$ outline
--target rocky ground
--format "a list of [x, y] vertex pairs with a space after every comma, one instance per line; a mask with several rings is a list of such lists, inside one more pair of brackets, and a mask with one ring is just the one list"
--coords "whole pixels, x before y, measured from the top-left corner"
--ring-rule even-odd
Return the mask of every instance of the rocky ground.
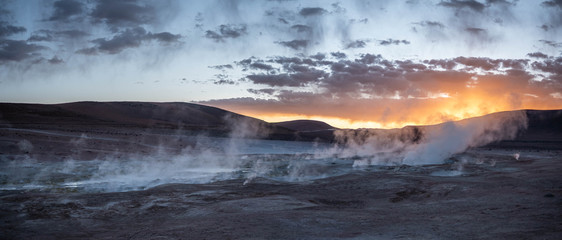
[[558, 151], [519, 150], [518, 160], [513, 154], [515, 150], [500, 150], [483, 147], [458, 156], [445, 164], [417, 167], [399, 166], [371, 167], [354, 170], [345, 175], [304, 182], [278, 182], [258, 177], [244, 184], [244, 178], [205, 184], [168, 184], [141, 191], [96, 193], [80, 192], [47, 192], [35, 190], [5, 190], [0, 192], [0, 238], [5, 239], [562, 239], [562, 157]]

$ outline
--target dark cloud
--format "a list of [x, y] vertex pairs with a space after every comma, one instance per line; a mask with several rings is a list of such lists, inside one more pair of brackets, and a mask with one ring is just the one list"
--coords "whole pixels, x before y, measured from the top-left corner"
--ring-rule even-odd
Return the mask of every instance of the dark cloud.
[[76, 53], [86, 55], [97, 55], [97, 53], [98, 53], [96, 48], [94, 47], [89, 47], [91, 48], [86, 48], [80, 49], [74, 52]]
[[56, 56], [53, 57], [47, 61], [51, 64], [59, 64], [64, 62], [64, 61]]
[[[326, 9], [318, 7], [300, 8], [297, 12], [292, 10], [288, 10], [284, 8], [272, 8], [266, 12], [267, 16], [273, 16], [276, 18], [270, 18], [269, 24], [274, 24], [275, 28], [282, 31], [285, 30], [283, 34], [290, 34], [290, 36], [283, 37], [283, 39], [290, 39], [295, 41], [274, 41], [274, 43], [278, 44], [297, 50], [305, 49], [313, 44], [322, 44], [325, 40], [326, 34], [328, 29], [335, 28], [335, 33], [341, 38], [342, 42], [349, 42], [349, 30], [347, 29], [351, 23], [342, 19], [339, 21], [335, 22], [333, 26], [329, 26], [324, 20], [326, 19], [320, 16], [329, 14]], [[279, 19], [282, 19], [281, 23], [279, 23]]]
[[429, 60], [423, 61], [426, 63], [432, 68], [442, 68], [446, 70], [451, 70], [458, 64], [453, 60], [434, 59]]
[[437, 5], [453, 8], [458, 10], [459, 9], [467, 8], [476, 11], [480, 12], [483, 11], [486, 6], [486, 5], [483, 4], [477, 1], [471, 0], [450, 0], [448, 1], [442, 1]]
[[332, 52], [331, 55], [336, 58], [338, 59], [342, 59], [347, 58], [347, 55], [345, 53], [339, 52]]
[[[266, 85], [272, 87], [294, 87], [313, 86], [326, 91], [320, 91], [341, 96], [346, 96], [362, 94], [369, 94], [384, 97], [392, 97], [398, 93], [403, 97], [425, 98], [430, 93], [439, 92], [441, 88], [448, 89], [452, 91], [460, 90], [482, 71], [474, 71], [478, 69], [488, 72], [495, 71], [514, 77], [518, 76], [527, 80], [533, 77], [525, 71], [529, 60], [523, 59], [498, 59], [467, 57], [458, 57], [454, 59], [436, 59], [419, 62], [410, 60], [403, 60], [389, 61], [379, 55], [365, 54], [353, 60], [348, 60], [346, 56], [334, 52], [329, 55], [339, 61], [325, 61], [325, 54], [317, 54], [313, 56], [289, 58], [283, 57], [275, 57], [272, 62], [283, 65], [282, 72], [275, 74], [268, 73], [269, 67], [254, 69], [266, 71], [262, 73], [253, 73], [245, 77], [255, 84]], [[535, 69], [559, 75], [562, 60], [558, 61], [547, 61], [534, 64]], [[324, 66], [328, 66], [330, 70], [326, 70]], [[312, 61], [308, 65], [307, 61]]]
[[[306, 40], [310, 43], [320, 43], [324, 41], [326, 24], [322, 20], [317, 18], [308, 19], [306, 25], [300, 24], [292, 25], [291, 28], [292, 31], [288, 32], [292, 35], [292, 39]], [[342, 26], [336, 25], [338, 33], [346, 32], [338, 29]]]
[[331, 66], [332, 73], [333, 72], [337, 74], [338, 73], [343, 73], [355, 75], [359, 75], [367, 73], [369, 71], [369, 67], [365, 64], [360, 63], [356, 62], [344, 61], [338, 61], [340, 62], [333, 63]]
[[203, 26], [205, 26], [203, 24], [204, 18], [202, 13], [200, 12], [199, 11], [195, 17], [195, 28], [201, 30], [203, 30]]
[[458, 57], [453, 60], [456, 62], [472, 68], [479, 68], [488, 71], [494, 69], [498, 67], [499, 62], [495, 61], [491, 61], [489, 58], [485, 58], [469, 57], [470, 58], [464, 57]]
[[225, 74], [216, 74], [215, 77], [217, 78], [213, 83], [217, 85], [236, 85], [237, 83], [229, 78], [229, 76]]
[[323, 57], [319, 54], [318, 54], [311, 56], [311, 58], [286, 57], [278, 56], [268, 62], [273, 62], [281, 64], [286, 68], [288, 67], [286, 66], [306, 65], [316, 66], [319, 63], [323, 61], [318, 61], [317, 63], [316, 59], [312, 59], [314, 58], [319, 58]]
[[427, 21], [414, 22], [411, 24], [415, 25], [412, 29], [414, 32], [419, 33], [417, 32], [424, 34], [426, 38], [432, 42], [449, 39], [447, 37], [447, 36], [444, 31], [447, 30], [445, 24], [441, 22], [437, 21], [433, 21], [425, 20]]
[[252, 62], [253, 57], [249, 57], [251, 58], [244, 59], [238, 62], [236, 62], [236, 64], [247, 68]]
[[208, 68], [212, 68], [220, 70], [229, 69], [233, 69], [233, 66], [230, 64], [224, 64], [226, 65], [221, 65], [211, 66]]
[[346, 49], [353, 48], [364, 48], [366, 46], [366, 42], [362, 40], [358, 40], [351, 42], [346, 45], [345, 47]]
[[325, 9], [319, 7], [316, 7], [312, 8], [302, 8], [299, 13], [300, 15], [305, 17], [312, 16], [321, 15], [327, 12]]
[[227, 38], [237, 38], [243, 35], [247, 35], [247, 26], [244, 24], [240, 25], [236, 25], [231, 24], [227, 25], [221, 25], [219, 26], [217, 31], [212, 31], [210, 30], [206, 31], [205, 37], [211, 39], [212, 39], [218, 42], [223, 42]]
[[242, 24], [244, 25], [221, 25], [220, 27], [220, 31], [221, 35], [225, 38], [236, 38], [241, 36], [247, 33], [246, 30], [246, 25]]
[[[356, 120], [405, 122], [410, 121], [440, 122], [450, 120], [451, 116], [444, 114], [428, 116], [427, 112], [453, 104], [451, 109], [445, 108], [454, 112], [464, 109], [471, 111], [474, 106], [484, 111], [493, 112], [506, 106], [510, 109], [523, 107], [526, 102], [536, 100], [538, 104], [546, 98], [550, 99], [552, 92], [562, 92], [562, 57], [543, 59], [529, 64], [529, 59], [499, 59], [468, 57], [460, 57], [452, 59], [433, 59], [421, 61], [407, 60], [387, 60], [380, 55], [364, 54], [354, 59], [340, 58], [331, 54], [318, 53], [312, 56], [299, 55], [299, 57], [269, 57], [271, 63], [275, 69], [275, 64], [280, 64], [279, 73], [271, 74], [265, 70], [247, 75], [243, 81], [249, 81], [255, 84], [269, 86], [264, 90], [247, 90], [259, 98], [211, 100], [205, 103], [246, 111], [258, 112], [262, 114], [277, 113], [331, 116]], [[376, 106], [386, 106], [397, 111], [392, 114], [384, 108]], [[255, 57], [252, 61], [264, 61]], [[267, 100], [259, 99], [266, 94]], [[534, 97], [524, 100], [525, 95]], [[543, 81], [534, 81], [538, 78]], [[494, 102], [493, 106], [488, 104]]]
[[128, 27], [151, 23], [156, 20], [156, 12], [154, 7], [135, 0], [98, 0], [95, 7], [90, 15], [93, 18], [95, 22], [104, 22], [113, 27]]
[[354, 60], [357, 62], [359, 62], [365, 64], [372, 64], [376, 63], [381, 62], [382, 58], [382, 57], [379, 53], [379, 55], [368, 54], [364, 54], [359, 57], [361, 58]]
[[40, 30], [33, 32], [33, 33], [28, 39], [27, 41], [33, 42], [46, 41], [51, 41], [54, 39], [53, 34], [53, 32], [49, 30]]
[[27, 41], [34, 42], [47, 41], [51, 41], [53, 40], [52, 36], [48, 35], [33, 35], [29, 37]]
[[505, 68], [510, 68], [513, 70], [515, 70], [520, 71], [525, 69], [528, 65], [529, 60], [525, 59], [505, 59], [501, 60], [495, 60], [497, 61], [502, 64], [500, 65]]
[[9, 19], [9, 17], [12, 13], [8, 10], [2, 9], [4, 2], [0, 2], [0, 64], [7, 62], [19, 62], [28, 59], [34, 58], [31, 63], [40, 63], [42, 58], [41, 57], [40, 51], [48, 48], [35, 44], [31, 44], [26, 41], [20, 40], [16, 40], [8, 39], [6, 38], [16, 34], [26, 32], [26, 28], [18, 26], [13, 25], [1, 19]]
[[325, 58], [325, 54], [321, 53], [316, 53], [318, 54], [312, 55], [310, 57], [319, 61], [323, 60]]
[[465, 31], [471, 34], [476, 35], [482, 35], [487, 34], [487, 31], [485, 29], [472, 27], [467, 27], [469, 28], [465, 28]]
[[384, 46], [394, 44], [394, 45], [405, 44], [407, 45], [411, 43], [410, 42], [406, 40], [402, 40], [386, 39], [388, 40], [383, 40], [379, 41], [379, 44]]
[[55, 32], [56, 35], [67, 38], [80, 38], [85, 37], [90, 35], [90, 34], [83, 31], [77, 30], [65, 30], [67, 31], [63, 31]]
[[174, 34], [167, 32], [160, 32], [162, 33], [158, 33], [150, 35], [149, 38], [155, 39], [160, 42], [163, 43], [170, 43], [177, 42], [181, 37], [182, 36], [178, 34]]
[[297, 87], [302, 86], [305, 84], [302, 82], [300, 82], [292, 78], [291, 78], [289, 74], [280, 74], [264, 75], [261, 74], [257, 75], [249, 75], [245, 77], [253, 82], [253, 83], [266, 85], [274, 87], [277, 86], [284, 86]]
[[557, 7], [562, 9], [562, 0], [552, 0], [550, 1], [546, 1], [542, 2], [542, 5], [548, 7]]
[[213, 39], [218, 42], [223, 41], [223, 37], [219, 34], [216, 32], [208, 30], [209, 31], [206, 31], [205, 37], [211, 39]]
[[291, 48], [295, 50], [299, 50], [304, 49], [309, 46], [309, 41], [307, 40], [294, 40], [290, 41], [285, 41], [275, 42], [283, 46]]
[[[557, 57], [559, 58], [551, 59], [547, 59], [541, 62], [536, 61], [532, 63], [532, 67], [538, 70], [558, 76], [559, 80], [562, 81], [562, 57]], [[562, 82], [559, 83], [562, 84]]]
[[545, 24], [544, 24], [539, 27], [545, 31], [549, 31], [549, 27], [550, 28], [552, 27]]
[[334, 3], [330, 5], [334, 8], [333, 12], [338, 13], [342, 13], [346, 12], [346, 9], [340, 5], [342, 3], [337, 2], [339, 3]]
[[487, 30], [482, 28], [470, 27], [466, 27], [468, 28], [464, 28], [465, 32], [469, 34], [469, 38], [466, 39], [470, 42], [469, 43], [473, 44], [475, 43], [480, 44], [493, 41], [494, 39], [489, 35]]
[[262, 94], [269, 95], [273, 95], [276, 91], [275, 89], [269, 88], [267, 89], [248, 89], [247, 91], [253, 94], [259, 95]]
[[322, 70], [310, 68], [302, 67], [304, 68], [296, 68], [294, 65], [293, 68], [294, 73], [290, 75], [291, 78], [302, 83], [307, 83], [317, 81], [322, 79], [326, 76], [326, 72]]
[[280, 102], [286, 103], [301, 104], [309, 104], [315, 101], [315, 97], [313, 93], [309, 92], [297, 91], [285, 90], [281, 90], [277, 96]]
[[527, 56], [535, 58], [548, 58], [548, 55], [545, 54], [540, 52], [533, 52], [535, 53], [531, 53], [527, 54]]
[[427, 66], [421, 63], [417, 63], [412, 61], [413, 60], [409, 60], [401, 61], [400, 60], [396, 61], [396, 63], [399, 68], [406, 72], [414, 72], [418, 71], [425, 70], [428, 68]]
[[497, 5], [512, 6], [516, 5], [518, 0], [511, 1], [503, 0], [486, 0], [486, 4], [489, 5]]
[[96, 48], [100, 51], [105, 52], [110, 54], [114, 54], [118, 53], [127, 48], [138, 47], [145, 38], [147, 33], [143, 28], [140, 27], [132, 29], [128, 29], [110, 39], [101, 38], [91, 41], [97, 45]]
[[290, 64], [300, 64], [304, 63], [303, 59], [302, 59], [298, 57], [289, 57], [279, 56], [270, 61], [285, 65]]
[[249, 65], [250, 68], [260, 70], [264, 70], [269, 71], [275, 69], [272, 66], [267, 64], [256, 62], [257, 63], [253, 63]]
[[293, 29], [300, 33], [310, 33], [312, 32], [312, 28], [306, 25], [294, 25], [290, 27], [292, 28], [290, 29]]
[[29, 36], [28, 41], [34, 42], [45, 41], [52, 41], [64, 39], [73, 39], [82, 38], [89, 35], [88, 33], [81, 31], [77, 30], [55, 31], [47, 30], [43, 29], [43, 30], [34, 31], [30, 37]]
[[8, 37], [9, 36], [26, 31], [26, 28], [18, 26], [10, 25], [6, 22], [4, 21], [0, 21], [0, 38]]
[[156, 40], [162, 43], [170, 43], [177, 42], [181, 36], [172, 34], [167, 32], [158, 33], [154, 34], [147, 32], [144, 28], [140, 27], [136, 27], [121, 32], [114, 36], [110, 39], [103, 38], [99, 38], [91, 41], [97, 45], [93, 48], [88, 48], [82, 49], [76, 52], [81, 54], [92, 55], [98, 51], [110, 54], [115, 54], [119, 53], [125, 49], [130, 48], [139, 47], [143, 41]]
[[562, 42], [557, 42], [549, 40], [539, 40], [539, 42], [543, 42], [542, 43], [550, 46], [552, 47], [556, 47], [554, 48], [560, 47], [562, 46]]
[[273, 87], [280, 87], [284, 86], [289, 87], [301, 87], [306, 85], [312, 82], [315, 82], [323, 78], [326, 74], [324, 71], [315, 69], [294, 67], [294, 65], [289, 72], [291, 73], [275, 74], [254, 74], [246, 76], [246, 78], [255, 84], [267, 85]]
[[30, 44], [25, 41], [10, 40], [4, 39], [0, 39], [0, 61], [20, 61], [34, 57], [40, 56], [39, 51], [46, 49], [46, 47], [34, 44]]
[[445, 28], [444, 24], [440, 22], [436, 21], [423, 21], [414, 23], [413, 24], [419, 25], [425, 27], [432, 27], [441, 29]]
[[552, 58], [546, 59], [542, 62], [538, 61], [532, 63], [531, 66], [536, 70], [540, 70], [548, 75], [544, 78], [548, 81], [543, 81], [547, 86], [551, 92], [562, 92], [562, 57], [558, 57], [556, 58]]
[[217, 79], [219, 80], [215, 80], [213, 83], [217, 85], [235, 85], [236, 83], [235, 81], [228, 79]]
[[284, 69], [291, 72], [300, 73], [307, 73], [315, 71], [315, 69], [310, 67], [305, 64], [306, 60], [304, 58], [301, 64], [297, 63], [288, 64], [284, 64]]
[[545, 1], [541, 4], [544, 8], [546, 10], [541, 13], [541, 17], [545, 22], [546, 23], [542, 25], [543, 30], [548, 31], [552, 30], [556, 30], [558, 31], [562, 26], [562, 0], [554, 0], [550, 1]]
[[79, 2], [72, 0], [61, 0], [54, 2], [53, 6], [55, 10], [53, 14], [49, 19], [51, 21], [67, 21], [73, 16], [81, 14], [83, 11], [83, 4]]

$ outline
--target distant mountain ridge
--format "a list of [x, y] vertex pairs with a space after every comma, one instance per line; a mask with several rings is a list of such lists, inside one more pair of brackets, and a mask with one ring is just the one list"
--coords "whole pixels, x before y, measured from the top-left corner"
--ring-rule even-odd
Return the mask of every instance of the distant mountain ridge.
[[236, 118], [243, 116], [238, 114], [233, 113], [217, 108], [194, 104], [186, 103], [159, 103], [137, 102], [73, 102], [75, 103], [53, 104], [30, 104], [8, 103], [0, 103], [0, 111], [3, 121], [14, 124], [48, 123], [53, 120], [58, 120], [62, 123], [78, 123], [121, 124], [145, 126], [164, 125], [169, 124], [176, 125], [180, 124], [188, 126], [191, 125], [216, 126], [224, 124], [223, 118], [228, 114]]
[[145, 129], [149, 128], [168, 129], [180, 129], [208, 133], [219, 136], [227, 136], [236, 123], [243, 122], [248, 125], [256, 126], [268, 133], [268, 138], [287, 140], [295, 140], [295, 131], [273, 125], [261, 120], [245, 116], [214, 107], [190, 103], [177, 102], [163, 103], [141, 102], [75, 102], [60, 104], [36, 104], [0, 103], [0, 127], [28, 128], [37, 129], [73, 129], [73, 131], [88, 130], [88, 128], [138, 128]]
[[[173, 130], [180, 129], [196, 132], [204, 132], [215, 136], [228, 136], [238, 122], [243, 122], [253, 126], [257, 126], [265, 133], [261, 138], [285, 140], [318, 141], [331, 142], [335, 140], [334, 133], [338, 129], [324, 122], [312, 120], [298, 120], [274, 123], [268, 123], [262, 120], [242, 115], [218, 108], [198, 104], [179, 102], [158, 103], [152, 102], [76, 102], [60, 104], [38, 104], [0, 103], [0, 127], [7, 127], [33, 129], [69, 129], [73, 131], [78, 131], [97, 128], [152, 128]], [[526, 113], [528, 120], [528, 128], [517, 137], [516, 141], [536, 142], [541, 141], [551, 144], [562, 143], [562, 110], [520, 110]], [[428, 128], [433, 126], [408, 126], [400, 129], [373, 129], [377, 132], [403, 132], [407, 136], [412, 135], [412, 130]], [[485, 118], [499, 113], [478, 117]]]
[[303, 132], [314, 131], [331, 130], [338, 129], [324, 122], [315, 120], [292, 120], [294, 121], [289, 121], [272, 123], [272, 124], [296, 131]]

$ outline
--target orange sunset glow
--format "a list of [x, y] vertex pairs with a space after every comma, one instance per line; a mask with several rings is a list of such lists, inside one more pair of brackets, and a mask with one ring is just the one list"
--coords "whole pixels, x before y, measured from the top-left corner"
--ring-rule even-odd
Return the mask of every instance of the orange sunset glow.
[[[392, 95], [368, 98], [356, 97], [348, 92], [344, 95], [330, 98], [327, 94], [304, 92], [291, 98], [285, 97], [280, 93], [279, 100], [239, 99], [228, 101], [218, 101], [210, 104], [270, 122], [277, 122], [301, 119], [307, 119], [323, 121], [337, 128], [399, 128], [409, 125], [429, 125], [443, 122], [480, 116], [496, 112], [526, 109], [534, 109], [541, 110], [562, 108], [562, 100], [559, 85], [554, 85], [549, 79], [533, 80], [530, 75], [514, 76], [496, 74], [480, 75], [465, 73], [459, 79], [447, 79], [438, 77], [444, 72], [429, 72], [425, 75], [438, 76], [427, 85], [419, 84], [399, 89]], [[440, 92], [440, 94], [420, 94], [416, 97], [402, 93], [415, 91], [420, 92]], [[366, 88], [352, 90], [358, 92], [367, 92], [375, 90]], [[413, 78], [407, 80], [414, 83], [420, 79]], [[416, 73], [416, 77], [426, 77], [422, 74]], [[401, 78], [408, 78], [411, 76], [397, 76]], [[319, 86], [321, 90], [325, 87]]]
[[526, 109], [546, 110], [551, 109], [558, 109], [562, 108], [562, 104], [557, 101], [544, 102], [528, 101], [517, 108], [511, 106], [509, 102], [502, 102], [494, 101], [494, 98], [483, 98], [468, 99], [462, 102], [450, 99], [446, 100], [442, 100], [442, 103], [436, 103], [433, 107], [427, 106], [429, 109], [424, 110], [420, 109], [406, 109], [402, 116], [397, 115], [385, 121], [376, 121], [362, 120], [370, 115], [375, 119], [379, 119], [377, 113], [374, 109], [370, 112], [366, 112], [357, 120], [339, 117], [307, 115], [284, 113], [257, 113], [253, 111], [249, 111], [239, 110], [240, 113], [270, 122], [280, 122], [301, 119], [317, 120], [325, 122], [335, 127], [340, 128], [354, 129], [361, 128], [381, 128], [385, 129], [416, 125], [429, 125], [441, 123], [447, 121], [451, 121], [480, 116], [496, 112]]

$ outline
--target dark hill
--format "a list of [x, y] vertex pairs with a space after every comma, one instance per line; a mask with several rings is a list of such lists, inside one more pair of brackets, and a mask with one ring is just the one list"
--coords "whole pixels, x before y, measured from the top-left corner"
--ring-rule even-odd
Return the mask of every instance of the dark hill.
[[314, 131], [329, 130], [338, 129], [326, 123], [321, 121], [309, 120], [295, 120], [293, 121], [289, 121], [273, 123], [274, 125], [279, 126], [296, 131], [303, 132]]
[[225, 135], [232, 131], [238, 124], [244, 124], [260, 130], [269, 135], [262, 137], [289, 140], [294, 140], [295, 132], [285, 128], [273, 125], [261, 120], [241, 115], [218, 108], [195, 104], [175, 102], [168, 103], [130, 102], [77, 102], [62, 104], [34, 104], [0, 103], [0, 126], [33, 129], [69, 130], [80, 131], [97, 128], [110, 128], [173, 129], [180, 129], [198, 132], [205, 132], [214, 135]]
[[527, 115], [528, 119], [528, 128], [521, 136], [522, 139], [528, 138], [531, 139], [557, 139], [562, 140], [562, 110], [526, 110]]
[[508, 148], [524, 148], [539, 149], [562, 150], [562, 110], [521, 110], [526, 112], [528, 123], [528, 128], [520, 132], [517, 138], [496, 143], [490, 144], [490, 146]]
[[[78, 102], [62, 104], [34, 104], [0, 103], [0, 127], [7, 127], [27, 129], [59, 130], [76, 132], [93, 131], [104, 131], [120, 129], [146, 129], [175, 130], [179, 129], [189, 131], [195, 134], [204, 133], [213, 136], [226, 136], [240, 123], [258, 128], [262, 134], [256, 137], [271, 139], [312, 141], [317, 140], [330, 142], [334, 140], [334, 133], [337, 129], [321, 121], [305, 120], [299, 120], [275, 123], [270, 123], [217, 108], [203, 105], [179, 102], [161, 103], [139, 102]], [[499, 143], [494, 143], [508, 147], [519, 147], [525, 144], [529, 145], [562, 148], [562, 110], [520, 110], [525, 112], [528, 118], [528, 128], [520, 133], [516, 139]], [[410, 126], [400, 129], [371, 129], [367, 131], [379, 134], [390, 134], [397, 135], [401, 138], [418, 138], [427, 129], [434, 126]], [[365, 130], [343, 130], [359, 135], [364, 134]], [[495, 113], [477, 118], [489, 118], [502, 113]]]

